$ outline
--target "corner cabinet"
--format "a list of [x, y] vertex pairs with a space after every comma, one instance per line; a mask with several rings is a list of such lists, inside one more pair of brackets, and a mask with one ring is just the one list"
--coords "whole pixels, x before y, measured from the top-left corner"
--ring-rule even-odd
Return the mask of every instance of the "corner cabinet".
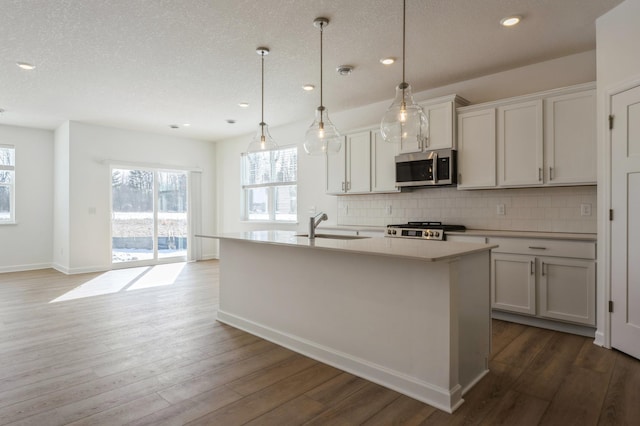
[[419, 152], [427, 150], [444, 149], [448, 148], [452, 149], [456, 149], [456, 109], [469, 104], [468, 100], [456, 95], [451, 95], [418, 103], [423, 108], [428, 121], [428, 134], [424, 141], [409, 141], [400, 143], [399, 153], [408, 153]]
[[343, 147], [337, 154], [326, 156], [327, 193], [336, 195], [347, 194], [359, 194], [375, 192], [399, 192], [395, 184], [395, 157], [398, 147], [394, 144], [389, 144], [384, 142], [378, 129], [371, 129], [352, 133], [346, 135]]
[[595, 326], [596, 291], [595, 242], [512, 238], [489, 238], [489, 243], [499, 245], [492, 253], [491, 284], [491, 303], [493, 309], [583, 325]]
[[[458, 108], [458, 153], [459, 189], [529, 187], [564, 185], [587, 185], [596, 183], [596, 106], [595, 83], [589, 83], [488, 103]], [[479, 162], [487, 165], [483, 169]]]

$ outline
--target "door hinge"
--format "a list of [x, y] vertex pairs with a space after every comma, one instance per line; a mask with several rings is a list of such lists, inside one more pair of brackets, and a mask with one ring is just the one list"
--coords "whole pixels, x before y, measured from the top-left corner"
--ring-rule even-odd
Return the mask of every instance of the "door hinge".
[[609, 121], [609, 129], [612, 130], [613, 128], [614, 117], [613, 115], [609, 115], [608, 119]]
[[609, 301], [608, 304], [608, 311], [609, 313], [613, 313], [613, 301]]
[[609, 212], [609, 220], [612, 221], [613, 221], [614, 216], [613, 209], [610, 209]]

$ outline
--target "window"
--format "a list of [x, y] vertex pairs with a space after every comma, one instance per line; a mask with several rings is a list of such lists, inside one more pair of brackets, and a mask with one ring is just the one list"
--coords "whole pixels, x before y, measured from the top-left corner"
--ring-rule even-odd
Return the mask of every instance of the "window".
[[293, 222], [297, 221], [297, 147], [292, 147], [271, 151], [242, 154], [242, 185], [244, 206], [243, 211], [243, 219], [251, 221], [284, 221]]
[[5, 145], [0, 145], [0, 223], [13, 223], [15, 220], [15, 149], [13, 146]]

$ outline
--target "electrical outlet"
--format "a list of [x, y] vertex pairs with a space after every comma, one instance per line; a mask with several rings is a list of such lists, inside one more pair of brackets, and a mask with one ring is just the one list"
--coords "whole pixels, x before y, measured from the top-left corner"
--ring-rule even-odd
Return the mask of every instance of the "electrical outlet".
[[498, 204], [496, 210], [496, 214], [499, 215], [505, 215], [505, 205], [503, 204]]
[[591, 204], [581, 204], [580, 208], [581, 214], [581, 216], [591, 216]]
[[316, 206], [314, 205], [309, 207], [308, 212], [309, 214], [314, 215], [316, 214]]
[[389, 215], [389, 217], [392, 213], [392, 205], [390, 204], [388, 205], [387, 205], [385, 209], [386, 215]]

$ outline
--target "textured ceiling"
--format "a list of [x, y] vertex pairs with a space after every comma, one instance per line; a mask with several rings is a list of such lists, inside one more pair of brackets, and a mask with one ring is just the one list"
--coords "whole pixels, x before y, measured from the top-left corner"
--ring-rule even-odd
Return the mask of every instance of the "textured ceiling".
[[[324, 16], [332, 20], [324, 33], [324, 104], [333, 112], [392, 98], [401, 77], [401, 63], [384, 68], [378, 59], [389, 56], [402, 57], [402, 1], [396, 0], [0, 0], [0, 27], [4, 36], [0, 48], [0, 107], [6, 111], [0, 115], [0, 124], [52, 129], [69, 120], [211, 140], [217, 140], [252, 132], [260, 120], [260, 57], [254, 52], [258, 46], [268, 46], [272, 51], [265, 59], [265, 120], [271, 127], [308, 118], [310, 123], [319, 101], [319, 91], [305, 92], [300, 89], [304, 83], [319, 85], [319, 30], [312, 25], [315, 17]], [[595, 19], [623, 0], [407, 0], [406, 78], [416, 92], [467, 79], [595, 48]], [[498, 26], [499, 19], [514, 13], [525, 17], [520, 25], [509, 30]], [[356, 67], [350, 76], [338, 76], [334, 69], [344, 63]], [[19, 61], [34, 63], [37, 69], [24, 72], [14, 64]], [[169, 129], [173, 124], [192, 123], [189, 128]], [[237, 103], [248, 102], [250, 107], [242, 110]]]

